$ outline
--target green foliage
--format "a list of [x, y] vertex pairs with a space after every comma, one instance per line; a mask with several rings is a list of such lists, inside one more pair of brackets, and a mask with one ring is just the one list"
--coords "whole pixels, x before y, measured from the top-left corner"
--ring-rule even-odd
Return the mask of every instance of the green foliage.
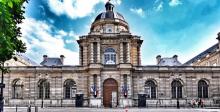
[[18, 24], [22, 23], [22, 21], [24, 18], [23, 13], [24, 15], [24, 8], [23, 3], [28, 1], [26, 0], [0, 0], [0, 70], [4, 70], [5, 72], [4, 63], [4, 62], [11, 59], [15, 54], [16, 53], [23, 53], [26, 51], [26, 47], [24, 43], [20, 40], [21, 34], [20, 27], [18, 27]]

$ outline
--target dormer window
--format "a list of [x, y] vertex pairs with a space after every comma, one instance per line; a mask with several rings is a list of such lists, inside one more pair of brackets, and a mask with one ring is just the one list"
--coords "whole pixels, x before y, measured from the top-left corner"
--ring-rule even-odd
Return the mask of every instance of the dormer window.
[[109, 65], [116, 64], [116, 53], [114, 49], [112, 48], [107, 48], [104, 53], [104, 64]]

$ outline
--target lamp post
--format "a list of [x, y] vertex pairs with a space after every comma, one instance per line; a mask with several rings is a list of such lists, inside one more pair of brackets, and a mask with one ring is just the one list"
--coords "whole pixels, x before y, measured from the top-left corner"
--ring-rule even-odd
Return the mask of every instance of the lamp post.
[[[44, 104], [45, 94], [46, 90], [45, 92], [45, 87], [47, 82], [48, 76], [48, 74], [46, 74], [46, 79], [43, 80], [42, 85], [42, 99], [41, 108], [44, 108]], [[41, 77], [41, 76], [40, 75], [40, 77]]]
[[[176, 106], [178, 110], [180, 107], [180, 105], [178, 93], [178, 88], [176, 85], [175, 90], [176, 102]], [[175, 75], [174, 72], [176, 73], [180, 73], [176, 70], [175, 71], [171, 73], [171, 77], [173, 81], [174, 79], [177, 80], [178, 78], [178, 80], [182, 78], [182, 74]], [[182, 93], [181, 92], [181, 94], [182, 94]]]
[[[1, 90], [0, 101], [0, 112], [3, 112], [4, 102], [3, 92], [3, 88], [5, 88], [5, 85], [3, 81], [4, 81], [4, 70], [2, 69], [1, 72], [2, 72], [1, 77], [1, 81], [0, 86]], [[2, 67], [3, 68], [4, 68], [4, 64], [3, 62]]]
[[44, 106], [44, 85], [45, 83], [43, 81], [42, 87], [43, 91], [42, 92], [42, 101], [41, 108], [45, 107]]

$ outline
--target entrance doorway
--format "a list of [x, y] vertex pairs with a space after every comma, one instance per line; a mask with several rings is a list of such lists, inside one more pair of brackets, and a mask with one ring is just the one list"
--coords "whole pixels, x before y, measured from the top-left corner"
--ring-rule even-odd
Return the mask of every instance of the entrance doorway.
[[104, 82], [103, 87], [104, 88], [103, 91], [103, 103], [104, 107], [113, 107], [117, 106], [118, 102], [118, 85], [116, 81], [117, 80], [115, 80], [111, 78], [110, 79], [106, 79]]

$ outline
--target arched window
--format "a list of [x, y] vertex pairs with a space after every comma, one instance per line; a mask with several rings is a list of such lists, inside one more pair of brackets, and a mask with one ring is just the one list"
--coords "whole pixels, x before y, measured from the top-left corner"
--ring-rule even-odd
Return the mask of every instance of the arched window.
[[19, 79], [15, 79], [12, 84], [13, 91], [12, 89], [13, 93], [12, 91], [12, 97], [15, 99], [19, 99], [23, 98], [23, 82]]
[[68, 99], [73, 98], [75, 97], [76, 91], [77, 90], [75, 81], [74, 81], [70, 79], [69, 79], [65, 81], [64, 84], [64, 98]]
[[38, 84], [39, 92], [39, 98], [43, 98], [48, 99], [50, 98], [50, 83], [45, 79], [41, 79]]
[[172, 91], [172, 98], [182, 98], [182, 85], [180, 81], [179, 80], [175, 80], [171, 83]]
[[114, 49], [112, 48], [107, 48], [104, 53], [104, 64], [116, 64], [116, 53]]
[[154, 81], [150, 80], [148, 81], [146, 81], [145, 84], [145, 92], [147, 96], [147, 98], [156, 98], [156, 83], [155, 85]]
[[201, 80], [198, 82], [198, 97], [201, 98], [208, 98], [208, 84], [205, 82], [207, 81]]

